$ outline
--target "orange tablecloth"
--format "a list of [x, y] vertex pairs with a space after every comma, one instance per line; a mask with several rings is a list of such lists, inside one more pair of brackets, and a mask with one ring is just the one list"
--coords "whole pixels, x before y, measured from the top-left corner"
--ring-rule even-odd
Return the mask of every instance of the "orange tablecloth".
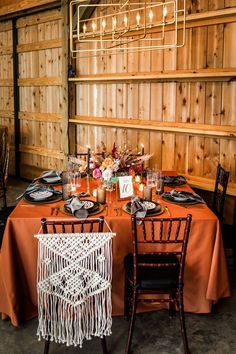
[[[0, 311], [3, 317], [10, 316], [13, 325], [17, 325], [23, 320], [31, 319], [37, 315], [36, 273], [37, 257], [37, 241], [33, 236], [40, 230], [40, 221], [42, 217], [51, 218], [51, 208], [63, 204], [63, 202], [41, 205], [29, 205], [23, 199], [15, 209], [8, 219], [4, 235], [0, 256]], [[173, 217], [184, 216], [190, 212], [193, 216], [186, 260], [184, 296], [185, 312], [206, 313], [211, 311], [212, 302], [216, 302], [220, 298], [230, 296], [230, 291], [224, 252], [219, 223], [216, 217], [206, 205], [198, 205], [186, 208], [178, 205], [167, 203], [163, 201], [163, 205], [167, 205]], [[123, 293], [124, 275], [123, 260], [125, 255], [132, 251], [131, 230], [130, 216], [123, 211], [121, 216], [116, 216], [114, 206], [125, 202], [115, 202], [108, 207], [108, 216], [104, 210], [100, 215], [104, 215], [111, 228], [117, 235], [113, 240], [113, 277], [112, 288], [113, 310], [114, 315], [123, 315]], [[71, 218], [59, 212], [56, 219]], [[188, 185], [177, 188], [188, 190]], [[160, 217], [169, 217], [166, 212]]]

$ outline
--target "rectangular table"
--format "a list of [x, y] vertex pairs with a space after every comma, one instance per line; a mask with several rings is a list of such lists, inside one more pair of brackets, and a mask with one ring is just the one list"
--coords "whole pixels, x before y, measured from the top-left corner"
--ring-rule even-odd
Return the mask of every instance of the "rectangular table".
[[[51, 207], [63, 205], [62, 201], [54, 204], [36, 205], [27, 204], [23, 199], [17, 206], [8, 219], [4, 235], [0, 256], [0, 310], [3, 318], [9, 316], [13, 325], [17, 326], [21, 321], [30, 319], [37, 316], [36, 270], [37, 264], [37, 241], [33, 236], [40, 231], [40, 221], [42, 217], [62, 220], [71, 218], [60, 211], [56, 217], [51, 217]], [[197, 313], [210, 313], [213, 302], [217, 302], [220, 298], [230, 296], [230, 290], [219, 222], [217, 218], [206, 205], [198, 204], [187, 208], [162, 201], [162, 205], [168, 205], [172, 217], [182, 217], [189, 213], [193, 216], [190, 234], [186, 261], [184, 295], [185, 311]], [[113, 315], [123, 315], [123, 299], [124, 271], [123, 260], [126, 255], [132, 251], [131, 227], [130, 216], [123, 211], [118, 217], [114, 206], [120, 206], [125, 203], [120, 201], [113, 203], [109, 206], [107, 215], [106, 209], [96, 216], [103, 215], [113, 231], [118, 235], [113, 240], [113, 276], [112, 289]], [[184, 190], [191, 190], [188, 185], [177, 188]], [[159, 217], [169, 217], [166, 211]]]

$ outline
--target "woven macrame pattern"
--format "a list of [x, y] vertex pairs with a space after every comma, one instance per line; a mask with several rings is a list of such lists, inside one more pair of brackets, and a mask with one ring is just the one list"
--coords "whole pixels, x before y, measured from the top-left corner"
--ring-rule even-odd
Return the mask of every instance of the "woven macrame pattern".
[[37, 285], [38, 293], [38, 314], [39, 322], [37, 334], [40, 338], [49, 339], [53, 341], [81, 347], [84, 339], [91, 339], [91, 336], [103, 337], [111, 334], [112, 317], [111, 292], [112, 268], [112, 250], [111, 245], [113, 233], [109, 232], [98, 233], [45, 234], [35, 235], [38, 239], [38, 281]]

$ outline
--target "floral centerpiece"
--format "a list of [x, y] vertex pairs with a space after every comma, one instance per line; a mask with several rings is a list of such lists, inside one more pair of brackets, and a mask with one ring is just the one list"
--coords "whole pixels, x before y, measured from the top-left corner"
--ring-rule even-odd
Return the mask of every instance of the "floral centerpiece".
[[138, 154], [131, 150], [126, 148], [117, 147], [115, 142], [111, 151], [107, 151], [106, 145], [102, 142], [100, 146], [97, 147], [97, 153], [91, 154], [90, 166], [92, 167], [93, 173], [93, 178], [97, 179], [102, 177], [103, 179], [108, 181], [114, 174], [125, 173], [133, 174], [134, 173], [139, 173], [141, 174], [144, 170], [144, 162], [150, 159], [152, 155], [146, 154]]

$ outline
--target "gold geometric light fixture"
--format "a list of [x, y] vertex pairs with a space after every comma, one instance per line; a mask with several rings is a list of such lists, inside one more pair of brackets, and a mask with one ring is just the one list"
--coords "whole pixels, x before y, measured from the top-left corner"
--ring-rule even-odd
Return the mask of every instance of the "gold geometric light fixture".
[[[72, 0], [70, 3], [69, 20], [70, 26], [70, 48], [73, 58], [78, 52], [86, 55], [95, 55], [104, 52], [110, 53], [118, 52], [122, 50], [133, 51], [150, 50], [182, 47], [185, 43], [185, 30], [186, 0], [181, 0], [181, 8], [178, 0], [160, 1], [144, 1], [140, 2], [129, 0], [117, 2], [100, 2], [95, 4], [87, 1], [79, 0]], [[169, 35], [167, 35], [167, 31], [171, 31]]]

